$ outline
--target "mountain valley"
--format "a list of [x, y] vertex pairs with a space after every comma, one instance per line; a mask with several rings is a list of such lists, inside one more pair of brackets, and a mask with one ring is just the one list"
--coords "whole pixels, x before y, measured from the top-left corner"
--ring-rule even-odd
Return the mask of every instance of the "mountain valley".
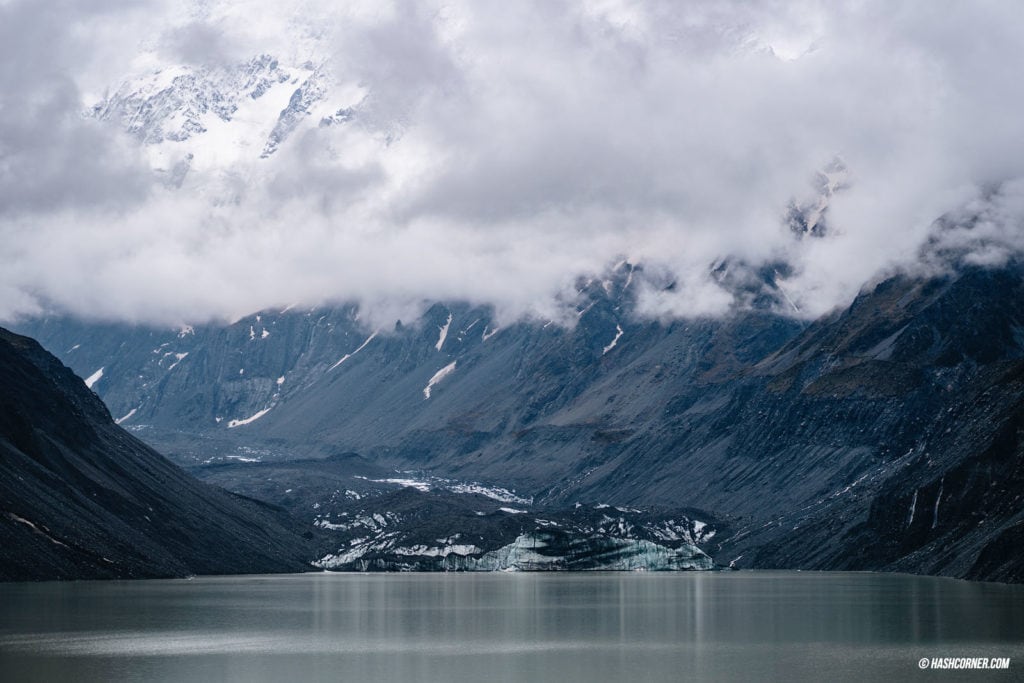
[[[340, 523], [337, 516], [406, 515], [418, 506], [435, 511], [425, 535], [404, 530], [400, 547], [432, 548], [431, 540], [465, 532], [468, 509], [499, 519], [485, 535], [492, 551], [539, 529], [503, 506], [574, 529], [597, 529], [572, 519], [576, 506], [669, 511], [658, 519], [698, 519], [718, 532], [692, 543], [723, 567], [896, 570], [1008, 581], [1020, 580], [1023, 566], [1012, 551], [1024, 517], [1020, 502], [1024, 304], [1021, 267], [961, 267], [953, 273], [927, 278], [896, 275], [866, 287], [851, 306], [806, 325], [765, 305], [711, 320], [646, 321], [633, 316], [631, 289], [644, 273], [632, 264], [621, 264], [603, 277], [580, 281], [575, 326], [533, 320], [500, 327], [486, 307], [435, 304], [418, 321], [398, 321], [392, 330], [366, 329], [355, 306], [267, 311], [234, 322], [172, 330], [54, 318], [27, 320], [18, 329], [37, 338], [91, 383], [122, 425], [204, 480], [279, 505], [322, 528]], [[362, 536], [342, 533], [342, 550]], [[344, 556], [326, 543], [323, 555]], [[499, 491], [506, 502], [479, 493]]]

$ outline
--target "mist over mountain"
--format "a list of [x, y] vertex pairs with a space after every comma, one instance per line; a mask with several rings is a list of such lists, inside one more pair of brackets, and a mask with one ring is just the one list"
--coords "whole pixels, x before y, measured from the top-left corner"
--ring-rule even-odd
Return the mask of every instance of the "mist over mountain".
[[[580, 302], [572, 328], [548, 322], [497, 324], [491, 308], [437, 303], [419, 320], [367, 332], [355, 306], [263, 311], [233, 323], [173, 329], [40, 317], [22, 328], [58, 352], [108, 404], [119, 423], [201, 477], [229, 489], [280, 505], [341, 537], [318, 561], [323, 567], [357, 569], [585, 566], [666, 568], [691, 561], [697, 551], [726, 567], [895, 570], [1017, 582], [1024, 574], [1014, 547], [1021, 527], [1022, 392], [1024, 272], [1018, 260], [997, 267], [960, 262], [952, 271], [926, 277], [893, 276], [863, 289], [851, 306], [806, 323], [776, 312], [786, 294], [737, 264], [723, 265], [718, 277], [752, 302], [752, 309], [717, 318], [664, 322], [636, 319], [638, 268], [625, 263], [607, 278], [578, 281]], [[668, 560], [654, 544], [685, 542], [682, 559]], [[540, 543], [552, 557], [522, 553]]]
[[[85, 381], [46, 359], [43, 374], [89, 410], [90, 458], [110, 445], [159, 469], [193, 508], [224, 500], [157, 458], [152, 446], [198, 477], [288, 510], [311, 535], [268, 560], [295, 568], [295, 548], [314, 540], [316, 567], [333, 569], [708, 568], [713, 566], [896, 570], [1021, 581], [1021, 364], [1024, 357], [1024, 134], [1020, 3], [998, 1], [937, 9], [934, 4], [623, 0], [513, 2], [104, 1], [0, 2], [0, 321], [35, 338]], [[41, 484], [31, 505], [7, 491], [5, 532], [30, 540], [48, 563], [60, 525], [75, 529]], [[25, 413], [12, 387], [4, 397], [8, 449], [30, 470], [35, 441], [63, 421], [42, 391]], [[183, 572], [192, 565], [170, 554], [157, 565], [140, 558], [131, 575]], [[84, 456], [57, 435], [55, 449], [75, 463]], [[93, 536], [101, 546], [120, 521], [110, 519]], [[247, 511], [273, 525], [276, 514], [253, 503]], [[106, 459], [86, 488], [118, 468]], [[199, 554], [210, 571], [233, 564]], [[106, 566], [86, 563], [87, 575], [105, 575]]]
[[35, 3], [13, 0], [0, 6], [4, 127], [0, 135], [0, 319], [47, 312], [170, 325], [233, 319], [272, 307], [355, 302], [372, 328], [415, 318], [438, 300], [492, 306], [503, 323], [530, 318], [571, 324], [577, 277], [598, 277], [624, 259], [662, 276], [638, 296], [637, 316], [663, 320], [725, 313], [750, 305], [712, 274], [723, 261], [776, 270], [792, 316], [809, 319], [848, 303], [868, 281], [898, 271], [932, 272], [937, 263], [920, 261], [921, 247], [935, 238], [935, 218], [964, 210], [978, 216], [968, 259], [995, 264], [1020, 251], [1023, 141], [1015, 81], [1024, 50], [1015, 32], [1021, 9], [1008, 1], [936, 11], [930, 3], [698, 3], [625, 2], [481, 4], [477, 3], [149, 2]]

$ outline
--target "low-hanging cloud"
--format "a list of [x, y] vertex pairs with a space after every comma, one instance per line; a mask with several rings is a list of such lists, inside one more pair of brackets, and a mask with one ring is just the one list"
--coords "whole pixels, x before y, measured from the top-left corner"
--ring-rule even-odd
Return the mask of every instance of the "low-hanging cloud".
[[[785, 259], [792, 267], [780, 282], [803, 315], [814, 316], [848, 301], [867, 280], [895, 267], [938, 267], [922, 247], [939, 239], [981, 264], [1003, 262], [1024, 247], [1024, 135], [1018, 79], [1024, 52], [1015, 30], [1024, 14], [1017, 2], [989, 2], [939, 8], [932, 3], [628, 2], [413, 3], [201, 2], [184, 11], [178, 3], [91, 2], [58, 7], [14, 0], [0, 5], [0, 319], [52, 309], [90, 316], [170, 324], [233, 317], [278, 304], [358, 301], [378, 320], [411, 315], [428, 301], [457, 299], [494, 305], [502, 318], [535, 316], [558, 319], [579, 275], [598, 274], [623, 257], [669, 274], [677, 287], [641, 297], [646, 314], [661, 316], [715, 315], [737, 304], [711, 277], [710, 265], [726, 257], [756, 265]], [[349, 93], [353, 106], [337, 126], [303, 121], [269, 158], [258, 157], [264, 141], [226, 164], [202, 163], [204, 139], [197, 136], [193, 169], [173, 183], [118, 122], [85, 117], [87, 108], [130, 75], [173, 65], [216, 72], [261, 54], [320, 71], [330, 90]], [[814, 173], [838, 158], [848, 167], [847, 187], [829, 199], [827, 237], [796, 239], [783, 221], [789, 202], [813, 197]], [[936, 239], [934, 219], [958, 211], [979, 217], [971, 231], [951, 229]]]

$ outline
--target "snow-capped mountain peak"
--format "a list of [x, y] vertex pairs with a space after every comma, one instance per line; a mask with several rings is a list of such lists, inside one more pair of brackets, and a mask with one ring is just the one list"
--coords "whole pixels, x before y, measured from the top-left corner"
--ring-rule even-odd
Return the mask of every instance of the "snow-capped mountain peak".
[[849, 170], [841, 158], [837, 157], [814, 175], [811, 195], [800, 200], [791, 200], [787, 212], [786, 221], [791, 230], [799, 237], [807, 236], [820, 237], [828, 233], [826, 214], [831, 201], [835, 194], [849, 187], [850, 177]]
[[169, 66], [128, 78], [89, 110], [88, 114], [98, 119], [116, 122], [147, 146], [154, 167], [177, 176], [182, 174], [180, 165], [184, 160], [188, 167], [206, 170], [230, 167], [233, 163], [270, 157], [300, 127], [343, 123], [352, 119], [364, 93], [358, 88], [337, 88], [338, 101], [330, 100], [332, 83], [321, 67], [311, 62], [288, 66], [269, 54], [262, 54], [242, 63], [224, 67]]

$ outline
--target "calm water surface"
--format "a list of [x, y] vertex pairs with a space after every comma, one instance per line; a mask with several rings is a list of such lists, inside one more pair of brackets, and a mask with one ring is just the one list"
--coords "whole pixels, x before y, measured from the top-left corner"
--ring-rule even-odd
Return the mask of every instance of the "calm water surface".
[[[1024, 587], [906, 576], [852, 573], [728, 572], [721, 573], [467, 574], [322, 574], [204, 578], [160, 581], [0, 584], [0, 681], [31, 681], [501, 681], [848, 680], [1024, 680]], [[1011, 657], [1009, 671], [919, 671], [920, 657]]]

